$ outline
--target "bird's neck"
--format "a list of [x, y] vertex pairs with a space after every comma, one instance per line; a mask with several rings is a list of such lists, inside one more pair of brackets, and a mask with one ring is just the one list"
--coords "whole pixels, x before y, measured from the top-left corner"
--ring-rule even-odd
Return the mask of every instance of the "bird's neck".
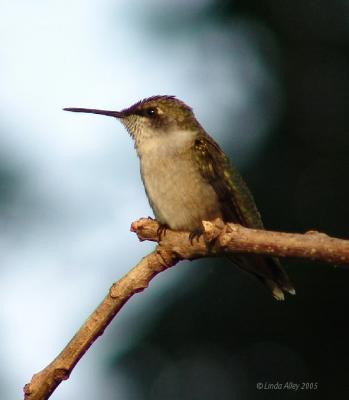
[[166, 157], [171, 157], [186, 151], [190, 149], [198, 133], [199, 132], [188, 130], [172, 130], [174, 131], [156, 132], [156, 135], [149, 132], [144, 132], [135, 138], [135, 148], [140, 159], [151, 157], [161, 158]]

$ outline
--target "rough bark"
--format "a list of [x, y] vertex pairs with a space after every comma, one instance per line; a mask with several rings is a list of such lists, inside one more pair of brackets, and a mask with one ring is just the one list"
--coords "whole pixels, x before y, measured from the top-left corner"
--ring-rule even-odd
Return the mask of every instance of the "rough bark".
[[159, 243], [154, 251], [145, 257], [127, 274], [113, 285], [104, 299], [58, 356], [45, 368], [33, 376], [31, 382], [24, 386], [25, 400], [46, 400], [63, 380], [68, 379], [70, 374], [77, 363], [93, 343], [104, 331], [118, 312], [131, 296], [147, 288], [152, 278], [162, 271], [185, 259], [190, 260], [202, 257], [233, 252], [263, 254], [281, 257], [294, 257], [322, 261], [333, 264], [349, 264], [349, 241], [330, 237], [325, 234], [313, 231], [302, 234], [277, 232], [249, 229], [236, 224], [223, 224], [222, 220], [210, 221], [204, 221], [204, 234], [190, 241], [188, 232], [182, 232], [167, 230], [161, 232], [160, 226], [155, 220], [143, 219], [132, 223], [131, 230], [137, 234], [140, 240], [151, 240]]

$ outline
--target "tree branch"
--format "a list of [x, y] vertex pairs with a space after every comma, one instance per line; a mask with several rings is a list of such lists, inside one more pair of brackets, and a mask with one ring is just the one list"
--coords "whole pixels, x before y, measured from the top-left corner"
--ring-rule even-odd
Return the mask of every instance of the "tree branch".
[[[188, 233], [175, 231], [167, 230], [160, 243], [164, 248], [171, 249], [178, 256], [183, 259], [189, 259], [225, 253], [249, 253], [262, 254], [280, 257], [302, 258], [336, 264], [349, 264], [349, 240], [338, 239], [316, 231], [309, 231], [304, 234], [271, 231], [252, 229], [236, 224], [230, 223], [224, 224], [220, 219], [213, 221], [203, 221], [205, 231], [203, 236], [191, 243], [188, 239]], [[156, 220], [141, 219], [132, 224], [131, 229], [136, 232], [140, 240], [158, 241], [158, 233], [159, 225]]]
[[140, 240], [148, 240], [159, 242], [154, 252], [143, 258], [128, 274], [112, 285], [109, 292], [102, 302], [86, 321], [64, 349], [47, 367], [33, 376], [31, 382], [24, 386], [25, 400], [47, 400], [62, 380], [68, 379], [71, 372], [79, 360], [110, 323], [114, 317], [130, 297], [148, 287], [150, 281], [160, 272], [174, 265], [180, 260], [187, 259], [191, 260], [197, 258], [231, 252], [263, 254], [281, 257], [295, 257], [321, 261], [337, 264], [349, 264], [349, 241], [330, 237], [325, 234], [312, 231], [302, 234], [286, 233], [249, 229], [236, 224], [223, 224], [222, 220], [204, 221], [205, 234], [191, 242], [188, 233], [168, 230], [164, 231], [159, 241], [159, 224], [155, 220], [147, 219], [140, 219], [132, 224], [131, 230], [137, 234]]

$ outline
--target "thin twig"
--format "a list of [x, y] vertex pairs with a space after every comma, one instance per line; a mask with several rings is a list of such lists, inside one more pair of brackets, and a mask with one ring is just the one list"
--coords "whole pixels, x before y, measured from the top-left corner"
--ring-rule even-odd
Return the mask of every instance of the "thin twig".
[[[280, 257], [302, 258], [336, 264], [349, 264], [349, 240], [338, 239], [316, 231], [309, 231], [304, 234], [271, 231], [252, 229], [233, 223], [224, 224], [220, 219], [213, 221], [203, 221], [205, 233], [198, 241], [194, 240], [194, 247], [188, 239], [188, 233], [168, 230], [161, 240], [161, 245], [173, 251], [183, 259], [190, 259], [224, 253], [250, 253], [270, 255]], [[141, 240], [158, 241], [157, 231], [159, 226], [156, 220], [141, 219], [132, 224], [133, 229]]]
[[59, 355], [44, 369], [33, 376], [31, 382], [24, 386], [25, 400], [47, 400], [62, 380], [68, 379], [70, 374], [77, 363], [93, 343], [104, 331], [118, 312], [131, 296], [138, 292], [142, 291], [147, 287], [152, 278], [162, 271], [176, 264], [178, 260], [169, 252], [158, 246], [156, 250], [145, 257], [127, 274], [117, 282], [113, 284], [107, 295], [98, 307], [90, 316]]
[[167, 230], [163, 232], [159, 242], [159, 225], [156, 221], [149, 219], [142, 219], [132, 224], [131, 230], [137, 234], [140, 240], [151, 240], [159, 243], [155, 250], [144, 258], [126, 275], [117, 282], [113, 284], [108, 294], [97, 308], [90, 316], [63, 350], [47, 367], [33, 376], [31, 382], [24, 386], [25, 400], [47, 400], [62, 380], [68, 379], [76, 364], [93, 343], [104, 331], [118, 312], [130, 297], [148, 287], [149, 283], [157, 274], [184, 259], [192, 259], [229, 252], [266, 254], [281, 257], [295, 257], [321, 261], [338, 264], [349, 264], [349, 241], [329, 237], [325, 234], [312, 231], [302, 234], [284, 233], [250, 229], [234, 224], [224, 224], [220, 220], [204, 222], [204, 235], [190, 242], [188, 232], [182, 232]]

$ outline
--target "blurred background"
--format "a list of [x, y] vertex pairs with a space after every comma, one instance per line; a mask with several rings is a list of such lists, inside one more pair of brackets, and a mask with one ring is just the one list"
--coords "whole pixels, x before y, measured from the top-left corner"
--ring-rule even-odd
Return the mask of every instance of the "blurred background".
[[[141, 182], [133, 143], [121, 125], [111, 118], [65, 113], [60, 109], [71, 106], [119, 109], [154, 94], [174, 94], [193, 107], [199, 120], [233, 159], [250, 186], [268, 228], [296, 232], [315, 229], [343, 238], [349, 238], [348, 178], [349, 168], [349, 62], [348, 58], [349, 8], [348, 0], [240, 1], [199, 0], [185, 1], [88, 0], [14, 1], [2, 3], [0, 18], [0, 84], [1, 114], [0, 137], [0, 315], [2, 323], [0, 347], [0, 397], [9, 400], [21, 398], [23, 385], [54, 358], [104, 296], [109, 287], [154, 247], [152, 243], [140, 243], [129, 231], [131, 221], [151, 214]], [[298, 293], [282, 303], [275, 302], [266, 290], [220, 258], [181, 264], [159, 275], [145, 292], [132, 298], [102, 336], [53, 395], [52, 399], [196, 400], [221, 399], [312, 399], [345, 398], [349, 393], [347, 380], [349, 271], [342, 267], [291, 260], [283, 261]], [[256, 390], [257, 383], [316, 383], [317, 390]]]

